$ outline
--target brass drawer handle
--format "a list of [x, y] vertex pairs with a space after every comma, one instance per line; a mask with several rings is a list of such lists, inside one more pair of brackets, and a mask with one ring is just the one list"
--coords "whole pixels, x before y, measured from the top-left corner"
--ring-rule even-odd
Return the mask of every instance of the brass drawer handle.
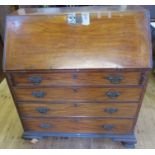
[[107, 92], [106, 94], [109, 98], [114, 99], [120, 96], [120, 92]]
[[48, 108], [44, 107], [40, 107], [36, 108], [36, 111], [42, 114], [46, 114], [49, 110]]
[[35, 85], [37, 85], [41, 83], [42, 81], [42, 77], [38, 76], [30, 76], [32, 77], [27, 77], [29, 78], [27, 79]]
[[109, 75], [109, 76], [105, 78], [108, 80], [113, 84], [117, 84], [122, 83], [120, 82], [124, 79], [122, 78], [124, 77], [120, 76]]
[[38, 126], [41, 128], [47, 129], [52, 127], [52, 125], [47, 123], [42, 123]]
[[37, 98], [42, 98], [46, 95], [45, 92], [41, 91], [34, 91], [32, 92], [32, 96], [33, 96]]
[[108, 131], [110, 131], [116, 128], [115, 125], [111, 124], [106, 124], [102, 126], [102, 128]]
[[105, 108], [104, 111], [105, 112], [112, 114], [117, 112], [119, 110], [116, 108]]

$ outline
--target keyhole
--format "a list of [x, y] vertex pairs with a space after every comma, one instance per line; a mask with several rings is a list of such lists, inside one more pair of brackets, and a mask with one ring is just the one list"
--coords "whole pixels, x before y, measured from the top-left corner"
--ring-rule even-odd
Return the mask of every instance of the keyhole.
[[76, 88], [72, 88], [75, 93], [79, 92], [78, 91], [78, 89]]

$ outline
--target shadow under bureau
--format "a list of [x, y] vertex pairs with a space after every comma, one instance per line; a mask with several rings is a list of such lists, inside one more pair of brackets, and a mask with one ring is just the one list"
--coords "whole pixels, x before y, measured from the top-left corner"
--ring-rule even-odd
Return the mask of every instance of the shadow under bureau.
[[109, 138], [115, 141], [122, 142], [127, 148], [133, 148], [136, 141], [134, 130], [147, 84], [148, 73], [151, 67], [151, 59], [150, 40], [148, 14], [146, 10], [132, 6], [124, 8], [118, 6], [114, 7], [92, 6], [87, 7], [34, 9], [21, 9], [6, 18], [6, 23], [4, 65], [4, 69], [8, 82], [11, 91], [24, 129], [23, 138], [28, 139], [39, 139], [51, 136]]

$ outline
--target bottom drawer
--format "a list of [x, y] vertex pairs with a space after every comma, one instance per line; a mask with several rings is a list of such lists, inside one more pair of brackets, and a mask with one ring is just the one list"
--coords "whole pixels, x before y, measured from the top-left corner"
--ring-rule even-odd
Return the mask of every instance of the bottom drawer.
[[23, 123], [24, 125], [25, 131], [47, 132], [55, 132], [74, 133], [108, 133], [125, 134], [131, 132], [133, 127], [133, 119], [112, 119], [90, 118], [53, 118], [51, 119], [23, 119]]

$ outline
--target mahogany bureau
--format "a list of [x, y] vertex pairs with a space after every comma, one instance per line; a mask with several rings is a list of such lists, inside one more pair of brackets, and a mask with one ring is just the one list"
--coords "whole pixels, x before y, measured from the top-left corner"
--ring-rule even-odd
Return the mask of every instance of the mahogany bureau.
[[149, 15], [147, 11], [141, 8], [132, 6], [122, 7], [118, 6], [114, 7], [92, 6], [86, 7], [60, 8], [20, 9], [6, 18], [5, 48], [4, 51], [4, 70], [6, 73], [8, 83], [11, 91], [24, 129], [23, 138], [28, 139], [39, 139], [51, 136], [72, 137], [80, 137], [109, 138], [115, 141], [122, 142], [126, 148], [133, 148], [136, 141], [134, 131], [147, 83], [148, 73], [151, 67], [151, 51], [149, 25]]

